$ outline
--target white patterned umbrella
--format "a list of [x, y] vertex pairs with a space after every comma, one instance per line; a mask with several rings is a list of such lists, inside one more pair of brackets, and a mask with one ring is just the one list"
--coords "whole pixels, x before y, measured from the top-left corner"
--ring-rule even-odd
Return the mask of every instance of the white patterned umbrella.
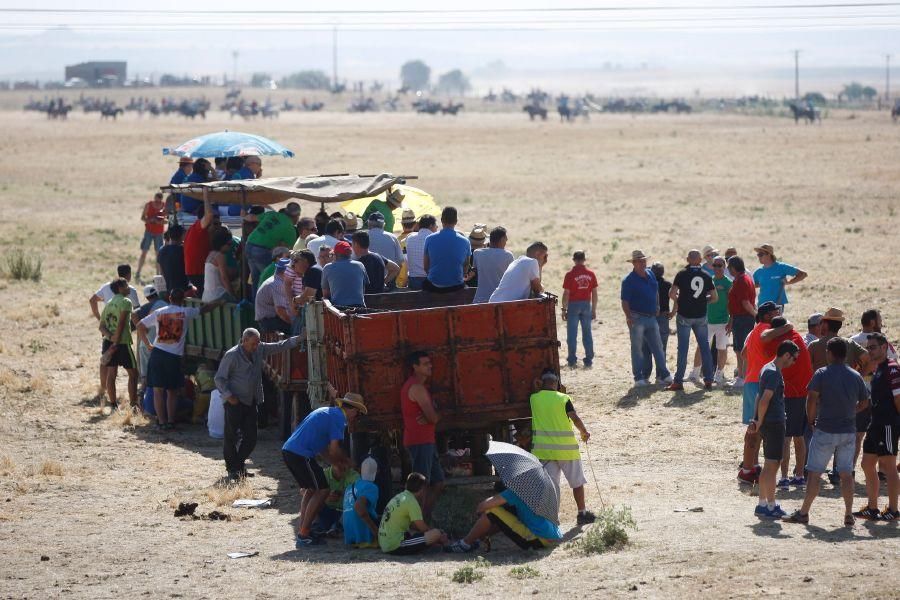
[[506, 487], [537, 515], [546, 518], [558, 526], [559, 496], [556, 487], [538, 458], [529, 452], [517, 446], [501, 442], [491, 441], [485, 455], [493, 464], [498, 475]]

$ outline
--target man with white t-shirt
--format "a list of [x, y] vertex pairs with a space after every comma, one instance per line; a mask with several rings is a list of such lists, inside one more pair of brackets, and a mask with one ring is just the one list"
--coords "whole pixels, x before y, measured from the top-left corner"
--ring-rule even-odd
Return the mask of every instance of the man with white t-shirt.
[[437, 232], [437, 220], [433, 215], [425, 214], [418, 219], [418, 230], [406, 237], [406, 251], [408, 270], [408, 289], [416, 291], [421, 290], [424, 282], [427, 277], [427, 272], [424, 267], [424, 250], [425, 240], [431, 235]]
[[[206, 303], [199, 309], [191, 307], [184, 307], [184, 290], [176, 289], [170, 292], [170, 304], [151, 313], [139, 322], [137, 329], [139, 339], [151, 350], [147, 370], [147, 385], [153, 388], [154, 402], [159, 429], [174, 429], [178, 390], [183, 387], [184, 379], [181, 364], [189, 321], [216, 308], [225, 302], [221, 299]], [[152, 344], [147, 336], [149, 329], [156, 327], [156, 339]]]
[[[879, 310], [873, 308], [862, 313], [861, 320], [862, 331], [852, 336], [850, 339], [865, 348], [868, 342], [868, 336], [873, 333], [882, 333], [883, 324], [882, 317]], [[894, 347], [888, 342], [886, 355], [889, 360], [897, 360], [898, 356]], [[876, 365], [872, 365], [873, 370]]]
[[[110, 282], [107, 282], [94, 293], [89, 300], [92, 313], [99, 322], [101, 318], [101, 311], [99, 303], [103, 301], [104, 307], [116, 294], [112, 291]], [[132, 276], [132, 270], [130, 265], [126, 264], [121, 264], [117, 266], [117, 277], [125, 279], [129, 284], [129, 288], [127, 296], [132, 303], [135, 310], [140, 306], [140, 303], [137, 291], [130, 283]], [[101, 363], [100, 370], [100, 385], [98, 396], [102, 397], [105, 391], [107, 367]]]
[[541, 269], [546, 264], [548, 257], [548, 248], [541, 242], [533, 242], [526, 250], [526, 254], [513, 261], [505, 271], [496, 289], [491, 295], [489, 301], [491, 303], [529, 299], [532, 293], [539, 294], [543, 291], [541, 280]]

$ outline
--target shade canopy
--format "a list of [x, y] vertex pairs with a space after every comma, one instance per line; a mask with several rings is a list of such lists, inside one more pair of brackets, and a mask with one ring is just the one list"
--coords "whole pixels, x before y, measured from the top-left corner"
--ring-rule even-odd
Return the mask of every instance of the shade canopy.
[[197, 199], [203, 199], [204, 189], [208, 194], [210, 201], [216, 204], [233, 204], [264, 205], [276, 204], [293, 199], [328, 203], [375, 197], [395, 185], [404, 183], [408, 176], [399, 177], [383, 173], [378, 175], [367, 176], [353, 175], [330, 175], [299, 177], [287, 177], [244, 180], [219, 181], [204, 183], [191, 183], [162, 186], [161, 191], [185, 195]]

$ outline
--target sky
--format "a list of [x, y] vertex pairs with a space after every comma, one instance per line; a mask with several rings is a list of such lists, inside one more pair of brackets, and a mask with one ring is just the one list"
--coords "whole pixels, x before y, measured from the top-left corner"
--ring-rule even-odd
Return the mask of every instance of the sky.
[[334, 30], [336, 26], [339, 79], [397, 81], [401, 64], [408, 59], [423, 59], [436, 75], [457, 67], [470, 75], [477, 88], [502, 84], [551, 87], [598, 86], [645, 89], [655, 85], [688, 89], [695, 83], [737, 93], [779, 93], [785, 85], [793, 88], [793, 51], [798, 48], [806, 79], [833, 86], [848, 75], [877, 86], [883, 79], [886, 53], [900, 55], [900, 2], [831, 1], [821, 0], [718, 2], [707, 0], [534, 1], [457, 0], [453, 3], [389, 0], [374, 3], [361, 1], [218, 0], [214, 3], [194, 4], [178, 0], [139, 2], [85, 0], [75, 5], [69, 0], [2, 0], [0, 10], [0, 78], [62, 79], [64, 65], [87, 60], [128, 60], [128, 76], [156, 77], [165, 72], [181, 75], [231, 75], [236, 60], [239, 78], [248, 79], [252, 72], [267, 72], [276, 77], [304, 69], [320, 69], [332, 74]]

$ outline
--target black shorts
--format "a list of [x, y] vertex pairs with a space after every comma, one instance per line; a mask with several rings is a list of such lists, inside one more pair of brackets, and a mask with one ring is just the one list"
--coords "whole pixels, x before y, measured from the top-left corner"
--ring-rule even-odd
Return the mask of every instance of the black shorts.
[[781, 461], [783, 457], [783, 450], [785, 439], [785, 422], [771, 422], [765, 421], [760, 428], [759, 431], [762, 441], [764, 459], [770, 461]]
[[732, 318], [732, 329], [733, 347], [736, 352], [740, 352], [744, 347], [746, 338], [755, 326], [755, 320], [753, 316], [749, 315], [739, 315]]
[[176, 390], [184, 387], [184, 377], [182, 371], [182, 357], [163, 350], [159, 348], [153, 348], [150, 354], [147, 365], [147, 386], [153, 388], [161, 388], [167, 390]]
[[874, 454], [878, 456], [898, 456], [898, 441], [900, 441], [900, 426], [894, 426], [873, 422], [866, 434], [863, 444], [863, 452], [866, 454]]
[[872, 422], [872, 412], [870, 408], [856, 414], [856, 429], [857, 433], [864, 433], [868, 431], [869, 427]]
[[301, 489], [319, 490], [328, 489], [328, 484], [323, 470], [314, 458], [307, 458], [283, 449], [282, 453], [284, 461], [286, 465]]
[[[106, 366], [109, 367], [123, 367], [127, 369], [136, 369], [136, 361], [131, 346], [126, 344], [116, 344], [116, 348]], [[113, 345], [111, 341], [104, 339], [102, 345], [102, 353], [105, 354], [109, 349]]]
[[408, 532], [404, 534], [404, 539], [399, 547], [394, 550], [389, 552], [388, 554], [403, 556], [404, 555], [411, 555], [418, 554], [426, 550], [428, 546], [425, 541], [424, 534], [420, 533], [412, 533]]
[[807, 422], [806, 409], [806, 397], [798, 397], [794, 398], [784, 398], [786, 416], [785, 431], [786, 437], [801, 437], [805, 435]]

